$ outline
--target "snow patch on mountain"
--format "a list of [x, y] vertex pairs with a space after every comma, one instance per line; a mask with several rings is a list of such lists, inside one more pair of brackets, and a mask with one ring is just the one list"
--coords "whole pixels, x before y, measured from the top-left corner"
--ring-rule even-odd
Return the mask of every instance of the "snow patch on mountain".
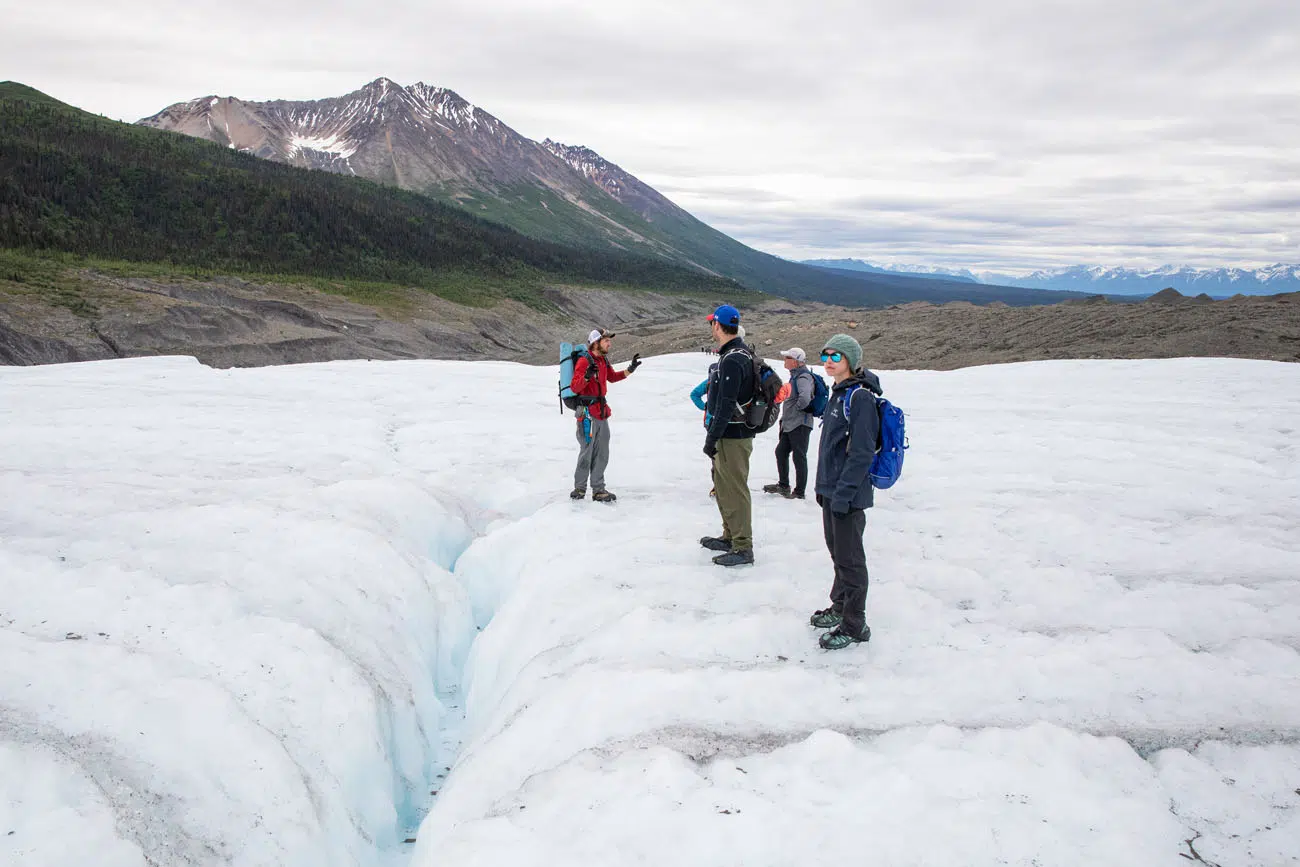
[[590, 179], [595, 180], [603, 173], [615, 167], [594, 151], [584, 146], [569, 146], [548, 138], [542, 142], [542, 146], [550, 152], [564, 161], [581, 174]]
[[615, 199], [622, 201], [633, 183], [645, 187], [617, 165], [607, 160], [593, 150], [585, 146], [570, 146], [547, 138], [541, 144], [543, 148], [563, 161], [587, 180], [599, 186]]
[[418, 82], [405, 90], [419, 111], [427, 117], [437, 117], [449, 121], [459, 128], [475, 129], [481, 125], [489, 127], [499, 126], [500, 122], [494, 117], [471, 103], [453, 91], [445, 88], [428, 85], [422, 82]]
[[289, 145], [296, 150], [306, 149], [337, 156], [345, 159], [353, 155], [357, 149], [357, 143], [342, 139], [338, 136], [306, 136], [294, 134], [289, 137]]

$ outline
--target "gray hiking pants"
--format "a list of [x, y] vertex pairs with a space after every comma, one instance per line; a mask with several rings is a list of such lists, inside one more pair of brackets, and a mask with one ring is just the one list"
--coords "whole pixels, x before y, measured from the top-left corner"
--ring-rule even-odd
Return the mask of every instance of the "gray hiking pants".
[[[576, 438], [580, 447], [574, 480], [575, 489], [587, 490], [590, 479], [590, 486], [594, 492], [605, 491], [605, 472], [609, 458], [609, 445], [610, 433], [608, 420], [589, 418], [577, 420]], [[589, 421], [589, 433], [584, 426]]]

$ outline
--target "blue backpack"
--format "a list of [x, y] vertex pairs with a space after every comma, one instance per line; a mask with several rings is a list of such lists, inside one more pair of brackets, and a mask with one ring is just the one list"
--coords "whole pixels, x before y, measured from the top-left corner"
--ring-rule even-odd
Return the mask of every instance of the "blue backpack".
[[[876, 452], [869, 470], [869, 476], [872, 486], [878, 489], [889, 489], [901, 476], [905, 451], [909, 446], [905, 430], [905, 419], [903, 411], [883, 397], [871, 394], [880, 419], [879, 438]], [[850, 421], [849, 413], [853, 395], [861, 386], [854, 384], [847, 389], [844, 398], [844, 411], [846, 423]]]
[[561, 402], [561, 414], [565, 408], [575, 412], [579, 407], [587, 407], [599, 399], [577, 395], [571, 388], [571, 383], [577, 359], [581, 357], [587, 358], [589, 364], [596, 363], [584, 344], [571, 344], [567, 342], [562, 342], [560, 348], [559, 395]]
[[822, 417], [828, 403], [830, 391], [823, 378], [815, 373], [810, 373], [814, 386], [813, 397], [804, 411], [818, 418]]

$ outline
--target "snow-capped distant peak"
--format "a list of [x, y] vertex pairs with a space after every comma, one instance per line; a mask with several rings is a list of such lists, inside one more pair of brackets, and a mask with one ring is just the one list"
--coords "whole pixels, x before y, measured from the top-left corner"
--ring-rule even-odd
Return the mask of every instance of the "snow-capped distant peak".
[[1109, 294], [1152, 294], [1168, 287], [1190, 294], [1267, 294], [1300, 291], [1300, 264], [1277, 264], [1255, 268], [1231, 266], [1211, 269], [1169, 264], [1143, 268], [1109, 265], [1074, 265], [1043, 268], [1027, 273], [1009, 273], [986, 270], [975, 271], [944, 266], [903, 264], [875, 265], [860, 259], [816, 259], [803, 262], [819, 266], [893, 273], [940, 275], [971, 279], [982, 284]]

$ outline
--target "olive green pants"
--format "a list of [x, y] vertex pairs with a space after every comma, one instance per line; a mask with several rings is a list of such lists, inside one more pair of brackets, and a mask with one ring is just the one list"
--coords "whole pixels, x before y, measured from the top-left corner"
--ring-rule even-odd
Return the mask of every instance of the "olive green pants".
[[717, 442], [717, 453], [713, 460], [713, 473], [716, 490], [716, 500], [723, 522], [722, 538], [730, 540], [733, 550], [748, 550], [753, 548], [752, 527], [752, 508], [750, 490], [748, 484], [749, 467], [753, 448], [753, 439], [722, 439]]

